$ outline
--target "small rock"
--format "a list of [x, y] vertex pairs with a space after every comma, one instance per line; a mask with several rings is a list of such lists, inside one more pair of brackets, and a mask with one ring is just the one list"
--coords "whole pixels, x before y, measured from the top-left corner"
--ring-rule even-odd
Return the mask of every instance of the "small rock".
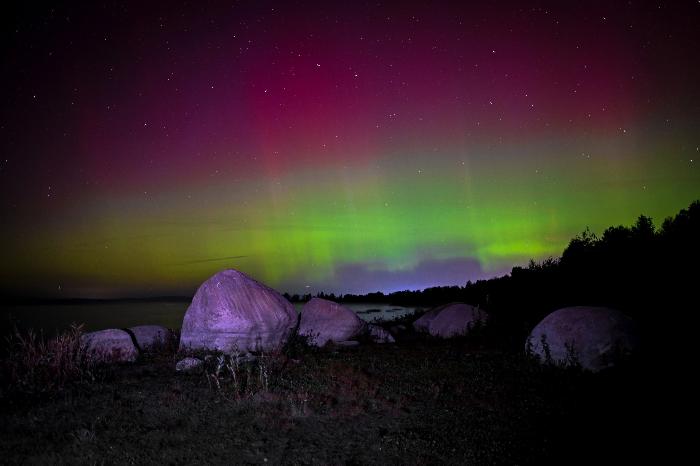
[[356, 347], [360, 345], [361, 344], [357, 341], [353, 340], [348, 340], [344, 341], [334, 342], [335, 345], [345, 347]]
[[203, 361], [197, 358], [191, 357], [187, 357], [177, 362], [175, 369], [179, 372], [188, 372], [192, 371], [201, 367], [203, 363]]
[[254, 362], [258, 359], [256, 355], [249, 353], [242, 353], [244, 354], [239, 354], [237, 360], [241, 363], [247, 363]]

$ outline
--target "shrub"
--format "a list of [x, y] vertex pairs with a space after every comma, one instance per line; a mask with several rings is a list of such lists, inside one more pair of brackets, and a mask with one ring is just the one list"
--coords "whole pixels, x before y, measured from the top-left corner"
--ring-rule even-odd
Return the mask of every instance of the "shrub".
[[308, 353], [313, 352], [318, 350], [318, 347], [311, 344], [320, 334], [318, 333], [310, 335], [303, 335], [295, 331], [290, 336], [280, 350], [280, 353], [285, 356], [293, 359], [298, 358]]

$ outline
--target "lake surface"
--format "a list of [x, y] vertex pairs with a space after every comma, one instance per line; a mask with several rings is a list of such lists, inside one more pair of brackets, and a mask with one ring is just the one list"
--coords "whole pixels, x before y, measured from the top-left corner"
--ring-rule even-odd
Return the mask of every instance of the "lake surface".
[[[45, 334], [51, 334], [66, 328], [72, 323], [83, 323], [85, 332], [109, 328], [123, 328], [137, 325], [152, 324], [162, 325], [168, 328], [179, 329], [189, 303], [182, 301], [153, 301], [151, 302], [114, 302], [26, 305], [5, 305], [0, 307], [1, 333], [6, 334], [15, 324], [22, 329], [32, 328], [36, 330], [42, 329]], [[414, 307], [403, 307], [377, 303], [344, 304], [357, 313], [364, 321], [387, 320], [404, 316], [415, 311]], [[299, 311], [304, 303], [296, 303], [295, 308]]]

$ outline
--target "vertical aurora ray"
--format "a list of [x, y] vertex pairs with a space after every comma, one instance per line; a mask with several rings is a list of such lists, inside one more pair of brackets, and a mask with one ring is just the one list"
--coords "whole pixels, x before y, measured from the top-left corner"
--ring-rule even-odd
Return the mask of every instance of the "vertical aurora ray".
[[[57, 25], [51, 42], [44, 38], [18, 64], [50, 49], [63, 61], [36, 60], [28, 77], [18, 71], [8, 77], [11, 94], [3, 118], [5, 162], [0, 163], [3, 258], [0, 273], [5, 292], [92, 296], [189, 293], [212, 272], [233, 266], [286, 291], [362, 292], [454, 284], [507, 272], [513, 265], [560, 254], [571, 237], [589, 226], [594, 233], [614, 224], [630, 224], [642, 212], [658, 222], [700, 197], [698, 95], [695, 84], [700, 78], [688, 58], [698, 56], [687, 13], [674, 10], [660, 12], [595, 5], [585, 16], [573, 6], [552, 5], [551, 16], [516, 7], [509, 8], [454, 6], [438, 12], [419, 5], [402, 11], [316, 4], [307, 15], [284, 5], [272, 10], [245, 4], [232, 12], [223, 7], [163, 15], [146, 7], [139, 22], [111, 22], [106, 33], [84, 23], [79, 33], [109, 38], [66, 53], [75, 33], [69, 25]], [[644, 48], [652, 26], [675, 32], [666, 42]], [[80, 19], [105, 12], [69, 12]], [[53, 86], [44, 79], [47, 75], [59, 77]], [[163, 30], [148, 26], [157, 17]]]

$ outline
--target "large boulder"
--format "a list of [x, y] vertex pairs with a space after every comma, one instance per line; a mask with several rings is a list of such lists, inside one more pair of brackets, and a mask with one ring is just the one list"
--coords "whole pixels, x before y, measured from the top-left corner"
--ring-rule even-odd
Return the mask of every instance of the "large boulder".
[[163, 345], [171, 338], [172, 334], [167, 328], [159, 325], [142, 325], [138, 326], [135, 326], [128, 329], [134, 337], [137, 345], [140, 350], [147, 351]]
[[138, 351], [133, 342], [131, 337], [126, 331], [119, 329], [107, 329], [104, 330], [86, 333], [81, 336], [81, 346], [90, 360], [101, 363], [124, 362], [131, 362], [135, 361], [138, 355]]
[[277, 348], [282, 345], [297, 324], [298, 316], [292, 304], [277, 292], [236, 270], [230, 269], [217, 273], [202, 284], [197, 291], [184, 317], [181, 332], [180, 349], [194, 349], [217, 350], [225, 352], [267, 350]]
[[486, 320], [486, 314], [478, 308], [464, 303], [450, 303], [433, 309], [427, 312], [413, 323], [414, 328], [416, 331], [428, 333], [434, 337], [448, 338], [461, 335], [466, 335], [472, 327]]
[[526, 350], [540, 357], [542, 361], [565, 365], [578, 364], [584, 369], [596, 371], [612, 366], [639, 347], [639, 335], [635, 323], [619, 311], [607, 308], [578, 306], [560, 309], [549, 314], [533, 329], [526, 343]]
[[413, 326], [416, 331], [421, 332], [427, 333], [429, 330], [429, 326], [432, 321], [445, 306], [441, 306], [430, 310], [424, 313], [420, 318], [413, 322]]
[[298, 334], [309, 337], [309, 343], [318, 346], [324, 346], [328, 341], [337, 342], [351, 340], [364, 331], [365, 323], [355, 312], [344, 306], [321, 298], [313, 298], [302, 307]]

